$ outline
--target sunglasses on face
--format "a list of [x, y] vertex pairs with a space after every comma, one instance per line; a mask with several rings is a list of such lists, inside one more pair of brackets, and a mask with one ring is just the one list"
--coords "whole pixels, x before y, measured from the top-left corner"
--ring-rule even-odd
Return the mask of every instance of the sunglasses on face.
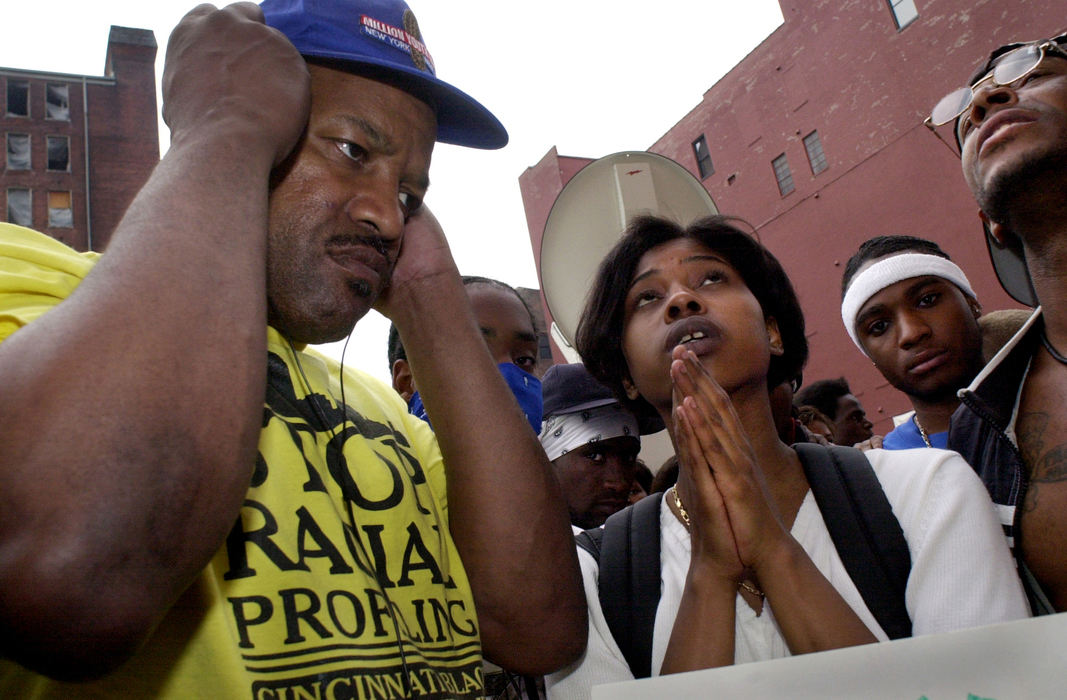
[[[930, 116], [925, 119], [924, 124], [932, 130], [955, 120], [966, 112], [972, 105], [977, 90], [984, 84], [991, 81], [994, 86], [1007, 86], [1024, 78], [1033, 72], [1042, 62], [1049, 55], [1067, 58], [1067, 52], [1056, 42], [1062, 38], [1024, 45], [1006, 52], [995, 59], [997, 63], [990, 72], [970, 86], [958, 88], [941, 99], [933, 109]], [[964, 135], [963, 131], [965, 119], [961, 121], [956, 130], [957, 139], [962, 143]]]

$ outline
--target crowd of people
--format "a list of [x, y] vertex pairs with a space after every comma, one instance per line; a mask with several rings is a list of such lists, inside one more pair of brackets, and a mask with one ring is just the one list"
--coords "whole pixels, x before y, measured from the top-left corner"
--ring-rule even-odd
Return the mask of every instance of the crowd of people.
[[[1067, 387], [1067, 81], [1067, 36], [997, 48], [967, 82], [934, 106], [930, 126], [954, 129], [965, 179], [979, 207], [994, 266], [1007, 292], [1034, 311], [986, 317], [966, 276], [934, 240], [881, 235], [864, 242], [845, 266], [840, 309], [847, 335], [914, 408], [888, 435], [878, 436], [844, 377], [802, 383], [808, 352], [803, 311], [783, 266], [738, 219], [720, 215], [683, 223], [652, 215], [633, 218], [598, 268], [576, 335], [582, 363], [556, 365], [538, 377], [535, 318], [519, 293], [501, 281], [459, 275], [440, 226], [423, 203], [434, 142], [499, 149], [509, 138], [501, 123], [474, 99], [437, 77], [413, 13], [402, 0], [268, 0], [191, 10], [169, 42], [162, 95], [173, 144], [118, 226], [106, 254], [79, 253], [31, 229], [0, 223], [0, 694], [6, 697], [589, 697], [593, 685], [957, 630], [1067, 610], [1067, 418], [1058, 409]], [[389, 316], [392, 388], [307, 346], [344, 338], [371, 307]], [[653, 473], [640, 459], [641, 436], [665, 428], [676, 453]], [[872, 524], [877, 547], [860, 546], [844, 521]]]

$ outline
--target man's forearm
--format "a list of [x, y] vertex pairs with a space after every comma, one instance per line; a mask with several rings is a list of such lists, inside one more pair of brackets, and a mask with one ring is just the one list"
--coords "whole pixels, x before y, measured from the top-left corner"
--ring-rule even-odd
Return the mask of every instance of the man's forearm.
[[71, 298], [0, 345], [0, 421], [5, 427], [0, 453], [0, 564], [3, 646], [9, 654], [49, 657], [55, 647], [34, 649], [37, 636], [47, 642], [50, 624], [64, 625], [64, 632], [50, 638], [73, 641], [75, 653], [111, 655], [95, 636], [101, 624], [120, 646], [142, 637], [216, 549], [235, 517], [252, 468], [264, 388], [265, 314], [263, 270], [267, 164], [254, 179], [247, 166], [196, 168], [214, 162], [207, 148], [188, 148], [170, 152], [121, 222], [108, 253]]
[[435, 428], [447, 468], [450, 527], [472, 582], [487, 657], [515, 671], [538, 674], [555, 669], [576, 658], [584, 647], [586, 631], [586, 608], [567, 511], [544, 451], [491, 359], [468, 306], [467, 296], [457, 275], [446, 279], [425, 280], [423, 289], [409, 288], [397, 323], [422, 397]]

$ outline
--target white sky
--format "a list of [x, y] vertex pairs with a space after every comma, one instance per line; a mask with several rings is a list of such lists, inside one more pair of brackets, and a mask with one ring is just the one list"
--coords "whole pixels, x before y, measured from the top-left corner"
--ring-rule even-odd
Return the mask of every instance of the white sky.
[[[522, 4], [496, 0], [409, 0], [441, 77], [476, 98], [497, 115], [510, 132], [510, 144], [500, 151], [480, 151], [439, 144], [435, 151], [427, 202], [444, 226], [461, 272], [497, 278], [516, 286], [538, 287], [517, 177], [555, 145], [561, 155], [597, 157], [620, 151], [645, 149], [699, 103], [703, 93], [783, 21], [778, 0], [662, 0], [642, 4], [603, 0], [544, 0]], [[111, 24], [154, 30], [158, 45], [157, 86], [170, 30], [195, 3], [191, 0], [9, 0], [2, 11], [5, 38], [0, 44], [0, 66], [101, 76]], [[388, 322], [374, 312], [357, 325], [345, 362], [388, 380], [385, 339]], [[161, 124], [161, 151], [166, 151], [167, 129]], [[339, 358], [340, 343], [325, 349]]]

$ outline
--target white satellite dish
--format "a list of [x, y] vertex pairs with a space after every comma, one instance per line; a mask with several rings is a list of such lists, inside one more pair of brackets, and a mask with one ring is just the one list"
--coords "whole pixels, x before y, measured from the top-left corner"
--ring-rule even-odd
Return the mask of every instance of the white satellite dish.
[[606, 156], [591, 163], [575, 174], [556, 198], [546, 223], [541, 245], [540, 268], [542, 287], [549, 310], [554, 320], [553, 338], [569, 360], [577, 356], [572, 347], [581, 312], [599, 264], [621, 236], [631, 218], [641, 214], [651, 214], [670, 219], [684, 226], [699, 218], [719, 213], [710, 195], [693, 175], [673, 160], [650, 152], [630, 151]]

